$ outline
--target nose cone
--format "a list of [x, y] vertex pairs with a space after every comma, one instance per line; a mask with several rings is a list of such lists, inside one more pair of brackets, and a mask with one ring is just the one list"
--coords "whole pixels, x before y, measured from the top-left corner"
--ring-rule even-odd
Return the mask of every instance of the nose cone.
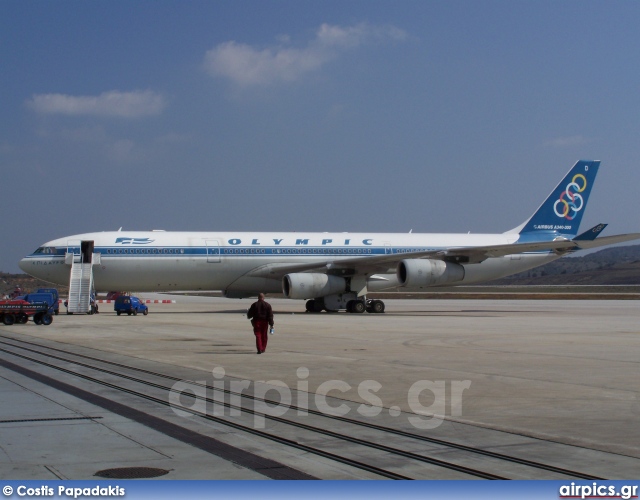
[[28, 259], [24, 258], [22, 259], [21, 259], [18, 265], [19, 265], [20, 269], [21, 269], [26, 273], [28, 273], [28, 263], [29, 265]]

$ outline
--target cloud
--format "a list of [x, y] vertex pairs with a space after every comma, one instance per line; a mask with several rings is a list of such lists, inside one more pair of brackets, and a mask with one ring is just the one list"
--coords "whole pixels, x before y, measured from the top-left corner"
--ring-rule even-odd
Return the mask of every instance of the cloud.
[[321, 25], [317, 33], [317, 42], [324, 46], [329, 47], [333, 46], [337, 47], [354, 48], [366, 43], [392, 41], [405, 41], [408, 37], [407, 33], [397, 27], [389, 26], [372, 26], [366, 23], [362, 23], [355, 26], [345, 28], [338, 26], [333, 26], [326, 24]]
[[150, 90], [127, 92], [113, 91], [105, 92], [97, 96], [74, 96], [62, 94], [43, 94], [33, 95], [31, 99], [27, 101], [26, 105], [38, 113], [47, 114], [59, 114], [75, 116], [101, 116], [110, 117], [133, 118], [160, 114], [166, 106], [166, 99], [160, 94]]
[[575, 136], [561, 137], [548, 141], [547, 144], [551, 146], [560, 148], [565, 147], [570, 147], [584, 145], [590, 141], [584, 137], [580, 135], [573, 135]]
[[279, 35], [280, 45], [261, 49], [233, 41], [223, 43], [206, 52], [204, 59], [204, 68], [212, 77], [224, 77], [243, 87], [295, 81], [306, 74], [315, 71], [336, 58], [343, 52], [366, 44], [406, 40], [409, 36], [402, 30], [392, 26], [381, 27], [363, 23], [350, 27], [344, 27], [322, 24], [317, 31], [314, 39], [310, 41], [306, 47], [300, 48], [289, 47], [289, 36]]

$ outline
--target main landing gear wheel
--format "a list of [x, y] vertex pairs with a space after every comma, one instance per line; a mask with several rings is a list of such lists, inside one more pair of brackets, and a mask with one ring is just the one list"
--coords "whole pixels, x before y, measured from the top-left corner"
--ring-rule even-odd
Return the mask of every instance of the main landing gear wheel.
[[383, 301], [379, 300], [372, 300], [367, 302], [367, 312], [372, 313], [384, 313], [385, 309], [385, 305]]
[[305, 307], [307, 312], [316, 313], [321, 313], [324, 308], [324, 304], [322, 300], [316, 299], [311, 299], [306, 302]]
[[352, 300], [348, 302], [347, 303], [347, 307], [346, 305], [347, 312], [360, 314], [365, 312], [366, 308], [365, 302], [362, 300]]

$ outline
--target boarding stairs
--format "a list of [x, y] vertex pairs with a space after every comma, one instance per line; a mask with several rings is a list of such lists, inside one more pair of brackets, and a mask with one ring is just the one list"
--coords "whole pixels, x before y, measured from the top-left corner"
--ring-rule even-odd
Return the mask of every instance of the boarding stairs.
[[71, 265], [67, 309], [68, 313], [91, 313], [91, 298], [94, 291], [93, 266], [100, 265], [100, 253], [93, 253], [93, 241], [90, 242], [76, 242], [80, 246], [74, 248], [70, 246], [65, 256], [65, 263]]
[[67, 309], [69, 313], [88, 313], [91, 309], [91, 294], [93, 287], [93, 279], [92, 264], [80, 261], [75, 263], [75, 258], [71, 268], [68, 305]]

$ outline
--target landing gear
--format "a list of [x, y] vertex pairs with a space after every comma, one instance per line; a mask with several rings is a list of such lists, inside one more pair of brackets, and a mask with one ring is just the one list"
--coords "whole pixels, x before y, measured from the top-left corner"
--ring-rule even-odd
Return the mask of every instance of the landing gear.
[[357, 300], [352, 300], [347, 303], [347, 312], [351, 313], [355, 313], [359, 314], [364, 312], [373, 313], [384, 313], [385, 309], [385, 305], [383, 301], [379, 300], [364, 299], [359, 299]]
[[358, 298], [355, 293], [351, 293], [321, 297], [308, 300], [305, 305], [306, 312], [311, 313], [319, 313], [323, 311], [330, 312], [337, 312], [340, 310], [345, 310], [349, 313], [361, 314], [365, 312], [378, 314], [385, 312], [385, 305], [383, 301], [379, 300], [367, 299], [363, 297]]
[[368, 313], [384, 313], [385, 309], [385, 305], [383, 301], [379, 300], [367, 300], [366, 304], [366, 309]]
[[366, 309], [366, 305], [364, 300], [350, 300], [347, 304], [346, 310], [350, 313], [358, 313], [356, 314], [364, 313]]
[[306, 304], [306, 311], [312, 313], [318, 313], [322, 312], [325, 308], [323, 298], [318, 298], [320, 299], [312, 299], [307, 301]]

